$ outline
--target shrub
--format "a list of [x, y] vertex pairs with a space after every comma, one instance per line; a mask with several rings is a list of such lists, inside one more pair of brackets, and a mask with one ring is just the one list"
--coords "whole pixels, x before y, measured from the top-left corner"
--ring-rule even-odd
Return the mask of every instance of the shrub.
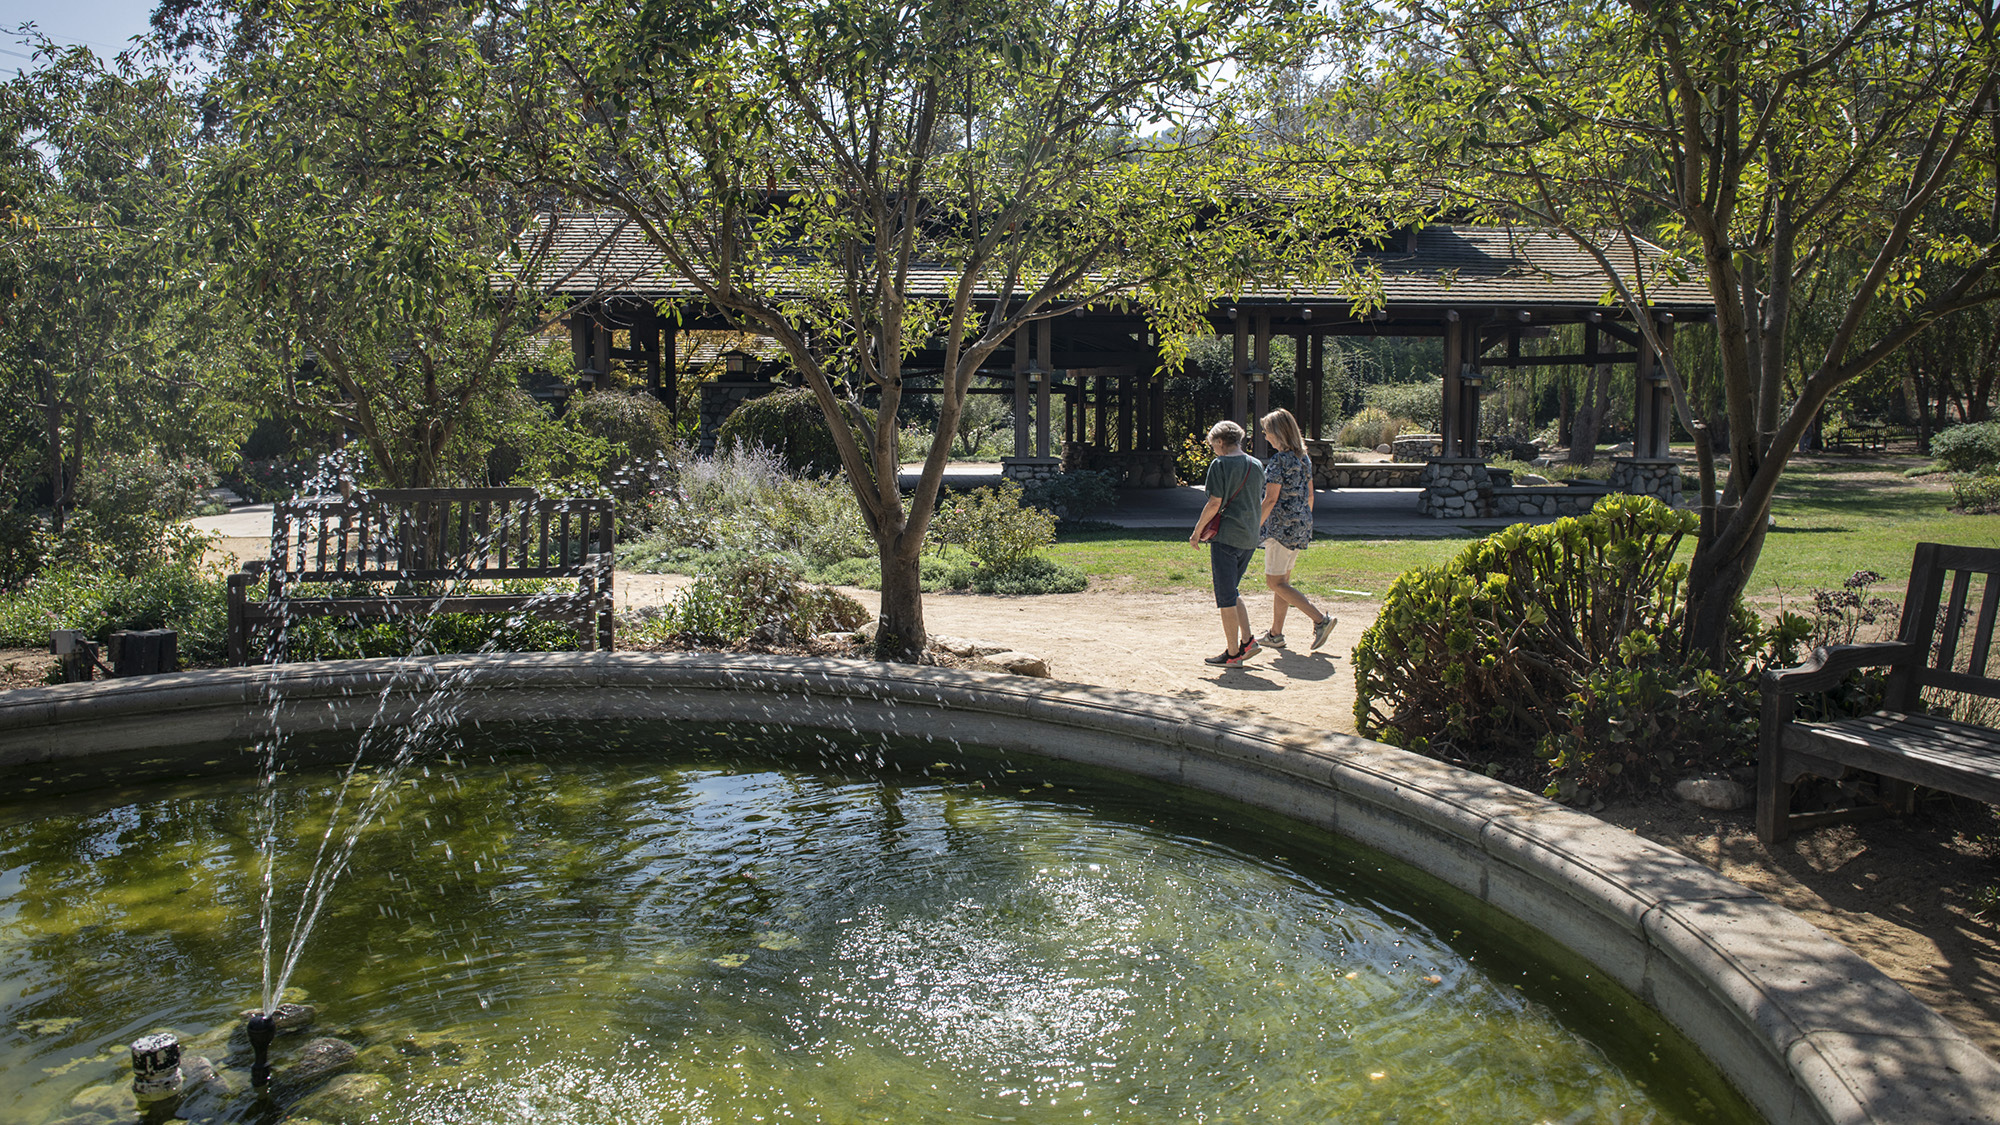
[[2000, 513], [2000, 473], [1955, 475], [1950, 482], [1953, 497], [1953, 508], [1968, 514]]
[[1338, 440], [1341, 445], [1362, 447], [1372, 449], [1392, 442], [1399, 434], [1418, 431], [1418, 426], [1406, 417], [1392, 416], [1380, 408], [1371, 406], [1363, 409], [1347, 421], [1340, 432]]
[[1031, 483], [1021, 490], [1026, 503], [1053, 513], [1058, 519], [1076, 519], [1086, 514], [1115, 506], [1118, 499], [1114, 473], [1100, 470], [1078, 470]]
[[614, 461], [614, 468], [635, 462], [659, 458], [673, 448], [675, 435], [673, 418], [665, 406], [650, 394], [601, 391], [572, 397], [566, 415], [568, 420], [588, 434], [624, 447], [625, 453]]
[[1176, 471], [1181, 481], [1186, 484], [1198, 484], [1205, 480], [1207, 471], [1214, 458], [1213, 450], [1203, 436], [1189, 435], [1176, 455]]
[[2000, 472], [2000, 421], [1956, 426], [1938, 434], [1932, 439], [1931, 452], [1941, 469], [1953, 472]]
[[[724, 452], [755, 445], [775, 452], [791, 472], [817, 475], [840, 473], [842, 465], [828, 422], [810, 388], [789, 388], [743, 403], [724, 421], [717, 434], [717, 449]], [[868, 429], [874, 427], [874, 413], [859, 408], [849, 422]]]
[[981, 567], [995, 572], [1010, 569], [1023, 559], [1044, 550], [1054, 542], [1055, 516], [1050, 512], [1022, 504], [1023, 491], [1017, 483], [1008, 480], [1000, 485], [940, 500], [930, 530], [930, 543], [937, 548], [955, 546], [966, 550]]
[[78, 507], [68, 522], [56, 551], [60, 559], [87, 566], [116, 568], [130, 575], [162, 564], [175, 547], [168, 534], [171, 527], [194, 514], [201, 491], [214, 485], [213, 473], [197, 461], [167, 458], [151, 452], [139, 454], [106, 454], [90, 460], [78, 478]]
[[1088, 577], [1081, 569], [1056, 562], [1044, 556], [1035, 555], [1021, 559], [1008, 568], [996, 570], [981, 567], [971, 579], [971, 589], [983, 594], [1030, 595], [1080, 592], [1088, 587]]
[[130, 575], [94, 568], [55, 565], [0, 600], [0, 646], [44, 648], [55, 629], [80, 629], [101, 643], [115, 630], [172, 628], [178, 632], [177, 651], [185, 662], [217, 662], [226, 655], [227, 627], [226, 579], [219, 571], [203, 568], [183, 558], [144, 568]]
[[1363, 396], [1364, 407], [1376, 410], [1389, 417], [1407, 420], [1412, 429], [1401, 432], [1435, 432], [1441, 427], [1442, 407], [1442, 389], [1440, 380], [1431, 380], [1424, 382], [1373, 385], [1365, 389]]
[[1713, 765], [1719, 753], [1745, 755], [1755, 745], [1757, 645], [1770, 643], [1768, 658], [1789, 658], [1807, 625], [1789, 614], [1768, 635], [1741, 610], [1724, 667], [1709, 668], [1699, 654], [1684, 654], [1686, 566], [1672, 560], [1696, 518], [1644, 497], [1609, 496], [1586, 515], [1542, 526], [1518, 525], [1472, 545], [1447, 565], [1414, 569], [1398, 579], [1355, 653], [1356, 717], [1362, 733], [1430, 755], [1488, 768], [1510, 758], [1536, 762], [1548, 796], [1583, 802], [1615, 790], [1654, 785], [1689, 765]]
[[754, 638], [773, 643], [793, 643], [821, 632], [858, 628], [871, 616], [858, 602], [840, 592], [806, 585], [800, 572], [789, 564], [766, 556], [739, 556], [700, 576], [641, 631], [686, 643], [723, 644]]

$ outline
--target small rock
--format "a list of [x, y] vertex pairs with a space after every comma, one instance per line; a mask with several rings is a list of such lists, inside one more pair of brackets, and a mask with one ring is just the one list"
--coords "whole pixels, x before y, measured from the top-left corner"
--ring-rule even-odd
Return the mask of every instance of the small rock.
[[340, 1072], [353, 1065], [358, 1055], [357, 1049], [345, 1041], [329, 1037], [321, 1037], [309, 1041], [302, 1046], [290, 1062], [274, 1077], [288, 1085], [301, 1086], [313, 1083]]
[[1386, 442], [1375, 447], [1375, 452], [1379, 454], [1391, 454], [1393, 450], [1392, 446]]
[[1534, 474], [1519, 474], [1514, 478], [1515, 484], [1523, 486], [1546, 486], [1551, 483], [1547, 478]]
[[1044, 660], [1029, 653], [1017, 651], [1003, 651], [984, 656], [982, 660], [1015, 675], [1046, 678], [1051, 674]]
[[930, 640], [933, 647], [960, 658], [970, 658], [979, 655], [979, 646], [977, 642], [954, 636], [938, 634], [932, 634]]
[[[323, 1113], [336, 1118], [343, 1118], [354, 1111], [375, 1108], [389, 1093], [391, 1084], [388, 1078], [380, 1074], [357, 1073], [338, 1076], [324, 1087], [296, 1103], [296, 1111], [310, 1114]], [[297, 1121], [289, 1117], [288, 1122]]]
[[1674, 790], [1677, 797], [1701, 807], [1719, 810], [1733, 810], [1747, 807], [1751, 802], [1751, 794], [1743, 784], [1729, 778], [1687, 778], [1675, 783]]

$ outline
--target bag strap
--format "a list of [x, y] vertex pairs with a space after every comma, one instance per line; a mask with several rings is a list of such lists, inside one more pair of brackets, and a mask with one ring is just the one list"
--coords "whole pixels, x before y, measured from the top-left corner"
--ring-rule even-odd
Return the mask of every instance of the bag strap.
[[1224, 504], [1218, 511], [1218, 516], [1225, 512], [1237, 496], [1247, 484], [1248, 470], [1246, 465], [1238, 484]]

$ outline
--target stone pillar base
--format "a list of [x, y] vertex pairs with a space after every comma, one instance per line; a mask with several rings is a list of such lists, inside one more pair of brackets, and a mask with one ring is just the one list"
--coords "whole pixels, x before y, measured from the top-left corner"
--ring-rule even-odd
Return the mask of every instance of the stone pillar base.
[[1611, 491], [1653, 497], [1671, 506], [1677, 506], [1681, 498], [1680, 476], [1681, 462], [1674, 459], [1651, 459], [1614, 457], [1612, 470], [1608, 483]]
[[1059, 475], [1062, 469], [1062, 459], [1057, 457], [1003, 457], [1001, 461], [1001, 475], [1005, 479], [1026, 483], [1052, 479]]
[[1493, 514], [1492, 484], [1485, 461], [1477, 458], [1434, 458], [1427, 462], [1418, 480], [1418, 486], [1423, 489], [1419, 502], [1419, 514], [1441, 519], [1485, 517]]

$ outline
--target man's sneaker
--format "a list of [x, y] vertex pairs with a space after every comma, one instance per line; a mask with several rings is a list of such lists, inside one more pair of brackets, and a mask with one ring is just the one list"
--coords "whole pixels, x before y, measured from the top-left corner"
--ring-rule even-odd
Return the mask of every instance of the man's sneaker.
[[1242, 650], [1226, 659], [1226, 663], [1230, 665], [1238, 665], [1243, 663], [1248, 659], [1261, 651], [1259, 644], [1254, 638], [1246, 642]]
[[1284, 635], [1267, 631], [1257, 639], [1260, 644], [1266, 647], [1281, 649], [1287, 647]]
[[1214, 666], [1223, 666], [1238, 662], [1240, 658], [1235, 654], [1226, 651], [1214, 656], [1204, 658], [1204, 663]]
[[1312, 646], [1312, 650], [1316, 651], [1324, 645], [1337, 623], [1337, 618], [1328, 613], [1315, 627]]

